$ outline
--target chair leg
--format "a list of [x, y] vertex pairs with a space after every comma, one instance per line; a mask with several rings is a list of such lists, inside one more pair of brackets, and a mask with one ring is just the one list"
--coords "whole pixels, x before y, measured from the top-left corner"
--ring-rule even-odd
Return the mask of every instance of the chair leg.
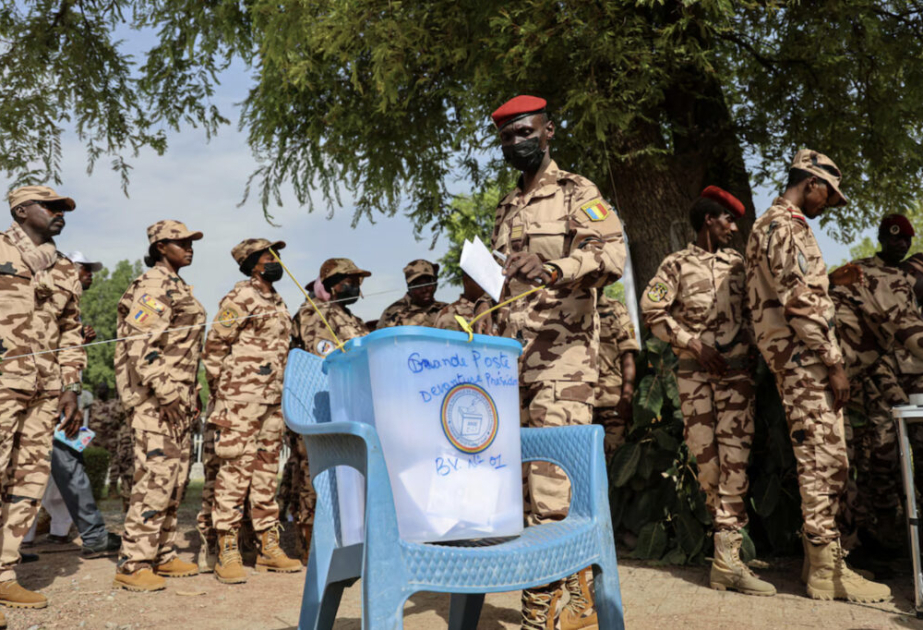
[[478, 623], [485, 596], [484, 594], [452, 594], [451, 597], [449, 620], [448, 626], [449, 630], [476, 630]]
[[599, 622], [599, 628], [615, 630], [624, 630], [625, 626], [619, 580], [614, 550], [611, 553], [611, 561], [605, 562], [604, 566], [593, 565], [594, 575], [595, 605]]
[[299, 625], [300, 630], [332, 630], [343, 589], [343, 583], [327, 584], [332, 558], [331, 548], [327, 548], [325, 553], [320, 553], [317, 545], [312, 540], [309, 555]]
[[[403, 608], [408, 596], [413, 593], [407, 593], [401, 585], [387, 585], [380, 579], [375, 579], [364, 574], [362, 580], [363, 597], [362, 606], [363, 621], [362, 626], [363, 630], [403, 630]], [[377, 578], [385, 578], [383, 574]]]

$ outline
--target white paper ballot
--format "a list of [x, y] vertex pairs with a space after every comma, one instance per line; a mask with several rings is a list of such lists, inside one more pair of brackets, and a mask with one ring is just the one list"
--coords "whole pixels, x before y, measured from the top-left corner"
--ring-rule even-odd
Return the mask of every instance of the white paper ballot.
[[496, 261], [491, 253], [481, 240], [476, 238], [473, 242], [466, 240], [463, 246], [460, 261], [460, 267], [467, 274], [497, 302], [499, 302], [502, 289], [506, 278], [502, 273], [502, 268]]

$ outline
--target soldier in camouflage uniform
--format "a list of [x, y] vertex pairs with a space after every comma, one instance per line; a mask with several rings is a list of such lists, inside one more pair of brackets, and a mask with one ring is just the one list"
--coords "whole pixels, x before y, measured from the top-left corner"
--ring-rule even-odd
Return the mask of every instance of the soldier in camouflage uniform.
[[[314, 300], [342, 344], [351, 339], [369, 334], [363, 321], [350, 311], [349, 306], [359, 300], [361, 283], [372, 273], [358, 268], [349, 258], [330, 258], [322, 264], [316, 286], [319, 300]], [[303, 560], [306, 564], [312, 533], [316, 500], [316, 495], [313, 489], [304, 441], [297, 434], [292, 434], [291, 446], [292, 453], [299, 465], [298, 478], [294, 485], [298, 488], [298, 504], [295, 519], [302, 533]], [[292, 347], [302, 349], [324, 358], [337, 348], [334, 338], [310, 303], [306, 301], [300, 308], [293, 321]]]
[[118, 444], [120, 428], [125, 424], [125, 414], [118, 398], [110, 398], [109, 384], [103, 381], [97, 385], [95, 399], [90, 405], [88, 411], [88, 427], [96, 433], [93, 445], [107, 450], [110, 455], [109, 482], [109, 499], [118, 497], [118, 481], [121, 475], [121, 463], [118, 453]]
[[819, 216], [828, 207], [847, 203], [839, 188], [840, 172], [829, 158], [814, 151], [801, 150], [795, 156], [784, 192], [755, 223], [747, 245], [747, 284], [756, 342], [776, 380], [786, 416], [796, 461], [802, 502], [807, 592], [813, 598], [872, 602], [890, 598], [890, 588], [864, 579], [847, 566], [836, 521], [845, 487], [848, 468], [842, 410], [849, 397], [849, 383], [834, 328], [834, 306], [828, 294], [828, 277], [821, 253], [807, 219]]
[[151, 268], [131, 283], [118, 304], [117, 336], [127, 339], [116, 346], [115, 357], [116, 382], [123, 405], [130, 409], [134, 449], [134, 479], [114, 586], [143, 592], [165, 588], [165, 577], [183, 577], [197, 574], [196, 565], [179, 559], [175, 547], [177, 512], [188, 467], [192, 424], [198, 410], [197, 375], [206, 320], [205, 311], [177, 271], [193, 262], [193, 242], [202, 238], [202, 232], [191, 232], [181, 222], [166, 220], [151, 225], [147, 230], [150, 250], [144, 261]]
[[[82, 291], [74, 264], [57, 251], [53, 240], [65, 227], [64, 213], [75, 208], [75, 202], [45, 186], [27, 186], [8, 193], [13, 224], [0, 238], [0, 358], [2, 365], [0, 372], [0, 439], [0, 468], [3, 472], [2, 505], [0, 512], [0, 605], [41, 609], [48, 604], [44, 595], [24, 589], [17, 583], [15, 569], [20, 560], [20, 545], [38, 512], [49, 476], [53, 432], [62, 414], [64, 431], [72, 437], [79, 430], [83, 417], [78, 411], [81, 371], [86, 366], [86, 352], [78, 346], [82, 343], [79, 300]], [[65, 348], [59, 352], [44, 351]]]
[[720, 590], [732, 589], [749, 595], [772, 596], [776, 591], [772, 585], [759, 579], [740, 559], [741, 531], [748, 523], [746, 500], [748, 487], [747, 468], [754, 432], [754, 385], [751, 373], [751, 335], [745, 289], [745, 267], [742, 255], [727, 247], [737, 230], [736, 220], [744, 217], [745, 207], [735, 196], [715, 186], [708, 186], [692, 206], [690, 216], [698, 240], [665, 259], [642, 295], [641, 306], [646, 324], [656, 337], [671, 344], [678, 357], [677, 380], [685, 428], [684, 435], [687, 446], [696, 459], [699, 483], [713, 520], [715, 552], [710, 574], [710, 587]]
[[462, 271], [463, 292], [459, 299], [441, 309], [434, 320], [433, 327], [448, 330], [461, 331], [462, 329], [456, 318], [457, 315], [470, 322], [475, 316], [477, 301], [483, 297], [485, 291], [467, 274]]
[[599, 378], [595, 391], [594, 423], [603, 426], [606, 432], [605, 449], [607, 459], [611, 459], [615, 451], [624, 443], [628, 426], [632, 419], [632, 404], [635, 375], [635, 358], [640, 350], [628, 309], [622, 302], [608, 297], [602, 291], [598, 291], [597, 307], [600, 323], [599, 344]]
[[[621, 222], [594, 184], [585, 178], [559, 169], [550, 156], [549, 146], [556, 128], [545, 111], [546, 101], [535, 97], [519, 95], [491, 114], [497, 127], [504, 157], [521, 175], [517, 187], [498, 203], [491, 245], [506, 257], [504, 271], [507, 281], [504, 298], [514, 297], [543, 284], [544, 288], [510, 304], [498, 314], [499, 334], [520, 340], [524, 346], [520, 361], [521, 423], [528, 428], [591, 424], [598, 369], [599, 327], [596, 309], [597, 291], [621, 277], [626, 257]], [[560, 614], [562, 627], [584, 627], [597, 623], [585, 569], [565, 580], [570, 599], [567, 610], [559, 613], [563, 585], [554, 583], [522, 592], [523, 628], [552, 628]], [[526, 520], [530, 525], [565, 519], [569, 505], [570, 484], [565, 474], [551, 463], [541, 462], [528, 465], [526, 489]], [[478, 330], [491, 330], [492, 318], [484, 317], [478, 323]]]
[[214, 429], [214, 450], [218, 463], [214, 487], [212, 519], [218, 538], [218, 557], [214, 575], [223, 583], [243, 583], [247, 579], [238, 547], [238, 537], [246, 501], [249, 506], [254, 529], [258, 536], [260, 552], [256, 562], [258, 569], [284, 572], [301, 571], [300, 562], [288, 557], [279, 546], [280, 527], [276, 499], [279, 457], [285, 427], [281, 407], [282, 385], [292, 324], [284, 302], [272, 285], [283, 276], [283, 268], [269, 250], [279, 251], [286, 246], [283, 241], [272, 243], [265, 239], [246, 239], [232, 249], [232, 256], [248, 279], [237, 283], [221, 301], [218, 313], [207, 337], [203, 358], [209, 388], [216, 403], [208, 422]]
[[118, 435], [117, 453], [119, 476], [118, 482], [119, 486], [118, 491], [122, 504], [123, 513], [127, 513], [132, 490], [134, 473], [134, 452], [132, 428], [129, 419], [132, 413], [128, 412], [125, 419], [119, 428]]
[[395, 326], [433, 326], [436, 317], [447, 304], [434, 300], [437, 288], [437, 279], [440, 266], [422, 259], [411, 261], [403, 270], [409, 291], [399, 300], [387, 307], [378, 321], [377, 329]]

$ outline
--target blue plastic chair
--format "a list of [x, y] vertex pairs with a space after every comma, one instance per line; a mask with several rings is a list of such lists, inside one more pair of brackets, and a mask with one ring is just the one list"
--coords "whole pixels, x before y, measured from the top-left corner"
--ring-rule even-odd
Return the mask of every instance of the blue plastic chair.
[[[355, 422], [331, 422], [326, 377], [322, 370], [323, 360], [300, 349], [289, 353], [284, 384], [283, 409], [287, 426], [304, 436], [317, 502], [299, 630], [332, 629], [343, 590], [362, 577], [362, 628], [372, 630], [395, 630], [403, 628], [403, 607], [408, 597], [419, 591], [452, 593], [449, 624], [451, 630], [476, 629], [485, 593], [511, 591], [547, 584], [592, 565], [595, 578], [596, 606], [601, 630], [622, 630], [624, 623], [603, 451], [603, 428], [598, 426], [522, 429], [522, 461], [551, 461], [565, 470], [572, 483], [572, 500], [568, 516], [563, 521], [526, 528], [521, 536], [501, 541], [473, 541], [469, 546], [409, 543], [400, 539], [389, 478], [377, 433], [371, 425]], [[336, 485], [332, 469], [336, 466], [349, 466], [361, 471], [366, 481], [365, 543], [344, 547], [340, 545]]]

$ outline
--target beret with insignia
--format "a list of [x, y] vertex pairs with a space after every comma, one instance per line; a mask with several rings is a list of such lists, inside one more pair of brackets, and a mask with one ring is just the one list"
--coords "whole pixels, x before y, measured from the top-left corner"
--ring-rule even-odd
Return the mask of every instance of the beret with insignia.
[[887, 235], [898, 235], [911, 237], [915, 236], [915, 231], [912, 225], [905, 215], [898, 214], [891, 214], [884, 217], [879, 228], [879, 237]]

